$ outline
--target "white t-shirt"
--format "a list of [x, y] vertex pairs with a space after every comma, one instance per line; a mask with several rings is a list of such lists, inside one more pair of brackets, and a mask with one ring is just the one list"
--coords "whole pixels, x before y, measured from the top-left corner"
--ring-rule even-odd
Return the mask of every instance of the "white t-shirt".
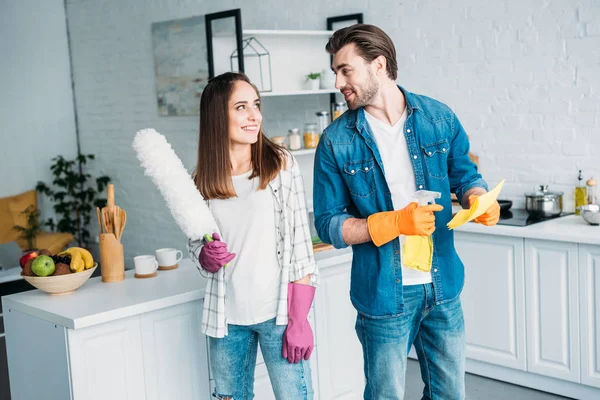
[[251, 172], [231, 177], [237, 196], [226, 200], [211, 199], [211, 210], [220, 229], [229, 252], [237, 255], [224, 270], [224, 279], [227, 295], [225, 300], [227, 323], [238, 325], [250, 325], [260, 323], [276, 317], [281, 281], [281, 272], [276, 253], [276, 235], [273, 196], [269, 188], [257, 191], [259, 181], [258, 177], [248, 180]]
[[[386, 180], [390, 189], [394, 210], [404, 209], [410, 202], [417, 201], [413, 197], [416, 190], [415, 177], [404, 133], [404, 127], [407, 117], [406, 107], [401, 117], [393, 126], [379, 120], [365, 111], [366, 118], [377, 144], [384, 168]], [[416, 270], [402, 265], [403, 286], [432, 283], [431, 273]], [[405, 235], [399, 235], [401, 251], [405, 240]]]

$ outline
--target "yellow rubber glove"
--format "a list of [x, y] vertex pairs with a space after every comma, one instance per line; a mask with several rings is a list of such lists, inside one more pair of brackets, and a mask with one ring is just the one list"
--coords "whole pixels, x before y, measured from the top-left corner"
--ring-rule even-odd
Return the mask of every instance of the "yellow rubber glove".
[[[492, 226], [496, 225], [499, 220], [500, 216], [500, 208], [499, 203], [496, 201], [481, 215], [472, 221], [478, 223], [488, 226]], [[468, 200], [469, 206], [473, 205], [472, 204], [479, 195], [469, 195]]]
[[439, 211], [444, 210], [442, 206], [437, 204], [433, 204], [425, 206], [419, 206], [414, 202], [402, 209], [397, 211], [382, 212], [373, 214], [368, 217], [367, 221], [369, 233], [374, 244], [379, 247], [398, 237], [400, 234], [407, 235], [429, 236], [435, 231], [435, 217], [433, 213]]

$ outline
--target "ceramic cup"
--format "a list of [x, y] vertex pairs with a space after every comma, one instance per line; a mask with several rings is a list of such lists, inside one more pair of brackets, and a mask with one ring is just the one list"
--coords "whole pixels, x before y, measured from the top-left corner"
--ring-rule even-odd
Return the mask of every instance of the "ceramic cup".
[[155, 251], [156, 257], [158, 261], [158, 266], [162, 267], [173, 266], [175, 265], [182, 259], [183, 255], [182, 251], [172, 248], [162, 248]]
[[154, 256], [150, 255], [142, 255], [134, 257], [135, 272], [139, 275], [146, 275], [154, 273], [158, 268], [158, 262]]

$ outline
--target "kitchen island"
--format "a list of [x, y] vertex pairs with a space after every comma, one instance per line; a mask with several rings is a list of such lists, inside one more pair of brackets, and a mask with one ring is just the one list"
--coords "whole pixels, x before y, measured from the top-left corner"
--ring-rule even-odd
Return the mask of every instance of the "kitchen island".
[[[160, 272], [155, 279], [135, 279], [132, 270], [126, 271], [125, 281], [115, 283], [103, 283], [100, 278], [92, 278], [72, 294], [63, 296], [51, 296], [38, 290], [3, 297], [10, 381], [12, 400], [49, 399], [203, 399], [211, 398], [212, 388], [206, 338], [200, 332], [200, 327], [205, 281], [190, 260], [182, 260], [178, 269]], [[316, 398], [329, 399], [341, 396], [360, 398], [363, 388], [361, 349], [353, 330], [355, 314], [348, 297], [351, 255], [349, 251], [331, 250], [314, 254], [320, 267], [321, 283], [309, 318], [315, 333], [315, 348], [311, 361]], [[274, 398], [264, 363], [260, 354], [257, 360], [255, 390], [256, 398], [265, 399]]]
[[500, 225], [489, 227], [469, 222], [455, 231], [455, 246], [465, 265], [465, 284], [461, 297], [465, 318], [467, 345], [467, 371], [476, 374], [578, 399], [600, 399], [600, 227], [588, 225], [580, 216], [571, 215], [523, 227]]

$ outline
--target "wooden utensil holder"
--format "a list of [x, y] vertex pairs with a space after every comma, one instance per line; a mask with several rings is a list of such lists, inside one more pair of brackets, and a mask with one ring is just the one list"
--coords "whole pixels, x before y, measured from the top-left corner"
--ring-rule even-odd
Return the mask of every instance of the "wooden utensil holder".
[[101, 274], [103, 282], [116, 282], [124, 280], [125, 276], [124, 259], [124, 251], [123, 246], [116, 238], [114, 234], [110, 233], [99, 234], [101, 266]]

